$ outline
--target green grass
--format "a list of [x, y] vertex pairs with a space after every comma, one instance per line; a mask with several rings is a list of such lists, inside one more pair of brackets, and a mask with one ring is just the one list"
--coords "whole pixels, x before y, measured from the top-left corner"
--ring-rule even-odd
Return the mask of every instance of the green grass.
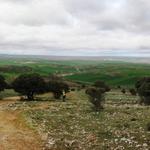
[[20, 73], [18, 69], [16, 73], [14, 68], [14, 72], [13, 73], [11, 69], [9, 72], [9, 68], [7, 71], [1, 71], [0, 74], [4, 75], [6, 78], [8, 82], [14, 81], [12, 80], [21, 74], [28, 73], [38, 73], [42, 75], [48, 75], [56, 73], [60, 74], [67, 73], [71, 73], [76, 71], [76, 68], [68, 65], [68, 66], [61, 63], [61, 61], [58, 65], [55, 61], [37, 60], [22, 60], [18, 59], [14, 60], [13, 59], [11, 60], [3, 59], [5, 60], [0, 60], [0, 67], [7, 66], [22, 66], [22, 67], [26, 66], [32, 68], [32, 71], [29, 72], [23, 71], [20, 69]]
[[70, 76], [68, 76], [65, 78], [75, 81], [80, 81], [90, 83], [92, 83], [98, 80], [102, 80], [113, 86], [120, 85], [129, 86], [133, 86], [138, 79], [145, 76], [150, 76], [150, 66], [148, 65], [123, 63], [112, 63], [114, 64], [107, 63], [103, 63], [98, 65], [89, 67], [90, 68], [86, 68], [83, 72], [74, 74]]
[[[0, 67], [3, 66], [11, 65], [18, 66], [26, 66], [32, 68], [32, 72], [38, 73], [42, 75], [48, 75], [57, 73], [60, 74], [69, 74], [65, 76], [65, 78], [74, 81], [80, 81], [80, 82], [92, 84], [94, 81], [99, 80], [103, 80], [112, 86], [122, 85], [123, 86], [133, 86], [139, 77], [150, 76], [150, 65], [146, 64], [140, 64], [130, 63], [111, 61], [59, 61], [51, 61], [39, 59], [21, 59], [17, 58], [15, 59], [4, 59], [0, 60]], [[27, 72], [19, 70], [21, 71], [13, 72], [8, 70], [7, 72], [1, 72], [1, 74], [5, 76], [8, 81], [10, 82], [14, 80], [14, 78], [23, 73], [23, 74]], [[70, 76], [69, 73], [73, 73]]]

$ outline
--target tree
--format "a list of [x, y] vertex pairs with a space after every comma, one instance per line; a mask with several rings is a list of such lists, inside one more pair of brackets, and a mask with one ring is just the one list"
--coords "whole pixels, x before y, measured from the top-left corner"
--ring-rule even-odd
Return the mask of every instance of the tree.
[[63, 91], [65, 91], [65, 93], [69, 92], [69, 88], [68, 84], [63, 81], [49, 81], [47, 85], [48, 92], [49, 91], [53, 93], [55, 99], [60, 99], [60, 98], [62, 95]]
[[132, 89], [129, 89], [129, 92], [132, 94], [130, 95], [136, 96], [136, 94], [137, 94], [135, 89], [134, 88], [130, 88]]
[[17, 92], [23, 95], [26, 95], [28, 100], [34, 100], [35, 93], [36, 94], [40, 94], [45, 92], [46, 90], [46, 84], [43, 78], [38, 74], [23, 74], [25, 75], [21, 75], [13, 81], [12, 86], [16, 92]]
[[138, 80], [135, 86], [139, 95], [141, 98], [140, 104], [141, 103], [143, 103], [147, 105], [150, 105], [150, 77], [143, 77], [145, 78], [140, 78], [142, 79]]
[[102, 102], [104, 102], [105, 99], [104, 94], [105, 93], [104, 89], [100, 88], [102, 89], [98, 88], [92, 87], [90, 89], [89, 87], [86, 91], [86, 94], [89, 95], [89, 99], [90, 101], [93, 105], [95, 110], [98, 111], [102, 109], [103, 109]]
[[0, 76], [0, 92], [4, 90], [6, 87], [7, 89], [7, 84], [4, 77], [1, 75]]
[[104, 82], [99, 80], [100, 81], [96, 81], [94, 84], [95, 87], [97, 88], [104, 89], [106, 93], [107, 92], [111, 90], [109, 86]]

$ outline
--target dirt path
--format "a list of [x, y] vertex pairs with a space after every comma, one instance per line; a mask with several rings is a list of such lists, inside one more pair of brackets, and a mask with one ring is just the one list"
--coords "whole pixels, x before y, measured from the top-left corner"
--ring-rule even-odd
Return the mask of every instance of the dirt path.
[[0, 108], [3, 108], [1, 109], [0, 110], [0, 150], [41, 150], [42, 148], [42, 144], [40, 138], [40, 136], [28, 127], [27, 126], [25, 122], [21, 116], [21, 112], [16, 110], [16, 111], [5, 110], [4, 107], [10, 104], [12, 104], [16, 101], [15, 97], [13, 102], [12, 98], [11, 101], [8, 100], [0, 102]]

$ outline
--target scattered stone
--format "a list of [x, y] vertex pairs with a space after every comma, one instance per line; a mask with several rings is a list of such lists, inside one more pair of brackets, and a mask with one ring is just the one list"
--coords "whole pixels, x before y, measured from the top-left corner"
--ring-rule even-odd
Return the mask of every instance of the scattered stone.
[[136, 118], [132, 118], [131, 121], [136, 121], [137, 119]]

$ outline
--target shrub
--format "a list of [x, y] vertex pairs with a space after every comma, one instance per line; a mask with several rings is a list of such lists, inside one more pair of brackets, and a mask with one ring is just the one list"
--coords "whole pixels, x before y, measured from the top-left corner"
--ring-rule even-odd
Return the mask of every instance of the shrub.
[[7, 89], [7, 84], [4, 77], [1, 75], [0, 76], [0, 92], [4, 90], [6, 87]]
[[123, 89], [120, 91], [124, 94], [127, 92], [125, 91], [127, 90]]
[[119, 89], [121, 89], [121, 86], [119, 85], [116, 87]]
[[75, 88], [71, 88], [70, 91], [75, 91]]
[[52, 92], [53, 94], [55, 99], [60, 99], [60, 98], [62, 95], [63, 91], [65, 91], [65, 93], [69, 92], [69, 88], [68, 84], [62, 81], [50, 81], [47, 83], [47, 87], [48, 91]]
[[91, 87], [93, 88], [89, 88], [86, 90], [86, 94], [89, 95], [89, 99], [90, 101], [93, 105], [95, 110], [98, 111], [102, 109], [103, 109], [102, 102], [104, 102], [105, 98], [104, 96], [105, 90], [106, 89]]
[[98, 80], [100, 81], [96, 81], [94, 84], [94, 85], [96, 88], [100, 88], [104, 90], [106, 91], [104, 92], [107, 92], [111, 90], [109, 86], [108, 85], [107, 86], [105, 82]]
[[135, 89], [134, 88], [130, 88], [132, 89], [129, 89], [129, 92], [132, 94], [130, 95], [136, 96], [136, 94], [137, 94]]
[[25, 75], [21, 75], [14, 80], [12, 84], [12, 86], [16, 92], [21, 93], [19, 94], [27, 96], [27, 99], [30, 100], [34, 100], [35, 93], [36, 94], [40, 94], [45, 92], [46, 90], [46, 85], [43, 78], [40, 75], [36, 74], [23, 74]]
[[147, 125], [147, 131], [150, 131], [150, 121]]
[[84, 84], [82, 84], [81, 87], [83, 89], [87, 86]]
[[135, 86], [139, 95], [141, 98], [140, 104], [141, 103], [143, 103], [147, 105], [150, 105], [150, 77], [146, 77], [144, 78], [143, 78], [137, 81], [136, 85]]

